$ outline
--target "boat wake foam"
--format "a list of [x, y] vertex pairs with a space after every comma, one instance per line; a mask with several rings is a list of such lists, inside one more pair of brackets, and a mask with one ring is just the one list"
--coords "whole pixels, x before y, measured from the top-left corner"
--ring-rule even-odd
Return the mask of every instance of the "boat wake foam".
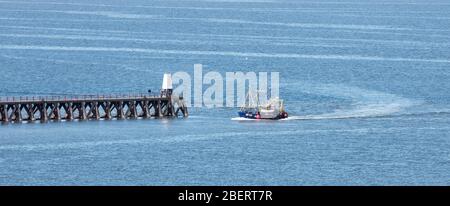
[[418, 102], [392, 94], [371, 90], [362, 89], [357, 87], [352, 87], [343, 85], [331, 84], [322, 84], [318, 85], [303, 83], [300, 88], [305, 88], [306, 93], [310, 93], [342, 98], [351, 100], [353, 103], [352, 107], [348, 109], [336, 110], [330, 113], [320, 114], [314, 115], [292, 116], [284, 120], [310, 120], [333, 119], [359, 118], [374, 117], [381, 117], [400, 112], [406, 108], [418, 104]]
[[[302, 88], [302, 93], [327, 96], [351, 100], [353, 102], [351, 108], [347, 109], [339, 109], [329, 113], [318, 114], [297, 116], [291, 116], [285, 119], [280, 119], [280, 121], [299, 120], [315, 120], [338, 119], [358, 118], [379, 117], [388, 116], [400, 112], [408, 107], [410, 107], [418, 104], [419, 102], [405, 98], [392, 94], [376, 91], [363, 89], [356, 87], [352, 87], [343, 85], [331, 84], [292, 83], [296, 85], [289, 84], [287, 88]], [[249, 120], [244, 118], [231, 118], [234, 120], [240, 121]]]
[[312, 120], [335, 119], [341, 119], [356, 118], [379, 117], [387, 116], [394, 113], [399, 112], [407, 105], [401, 104], [394, 103], [390, 104], [385, 104], [387, 105], [379, 104], [361, 106], [360, 108], [356, 108], [351, 110], [343, 111], [337, 111], [330, 113], [314, 115], [292, 116], [281, 120]]

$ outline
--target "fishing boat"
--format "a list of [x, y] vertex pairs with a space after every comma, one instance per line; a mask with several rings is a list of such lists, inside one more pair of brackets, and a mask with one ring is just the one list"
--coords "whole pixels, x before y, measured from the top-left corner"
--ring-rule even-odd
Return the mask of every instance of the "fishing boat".
[[259, 97], [260, 92], [256, 92], [256, 94], [249, 92], [247, 95], [246, 100], [244, 104], [238, 113], [241, 118], [254, 119], [263, 119], [276, 120], [281, 119], [288, 118], [288, 114], [284, 108], [284, 101], [278, 97], [272, 98], [266, 103], [261, 103]]

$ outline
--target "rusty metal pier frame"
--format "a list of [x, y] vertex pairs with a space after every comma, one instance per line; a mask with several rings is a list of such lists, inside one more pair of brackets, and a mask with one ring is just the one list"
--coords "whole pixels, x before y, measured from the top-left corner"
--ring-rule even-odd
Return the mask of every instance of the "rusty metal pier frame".
[[101, 95], [91, 96], [93, 95], [63, 97], [59, 96], [35, 97], [0, 97], [0, 122], [5, 123], [10, 122], [39, 121], [43, 122], [64, 120], [69, 121], [73, 120], [126, 119], [151, 118], [174, 117], [180, 116], [184, 117], [188, 116], [187, 108], [182, 99], [182, 98], [165, 95], [152, 96], [140, 94], [135, 94], [131, 95]]

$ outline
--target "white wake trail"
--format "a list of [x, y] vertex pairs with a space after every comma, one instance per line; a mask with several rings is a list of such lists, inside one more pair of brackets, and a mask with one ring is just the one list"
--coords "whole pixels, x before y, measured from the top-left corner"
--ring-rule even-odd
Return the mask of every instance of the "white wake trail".
[[402, 111], [402, 109], [413, 105], [409, 103], [390, 103], [388, 104], [371, 104], [357, 107], [353, 109], [349, 110], [336, 111], [331, 113], [322, 114], [314, 115], [292, 116], [281, 120], [314, 120], [335, 119], [361, 118], [370, 117], [380, 117], [387, 116], [394, 113]]
[[283, 120], [312, 120], [335, 119], [357, 118], [376, 117], [388, 116], [395, 113], [400, 112], [408, 107], [418, 104], [419, 102], [392, 94], [371, 90], [362, 89], [357, 87], [353, 87], [333, 84], [324, 84], [316, 85], [304, 83], [300, 83], [296, 88], [303, 88], [306, 93], [317, 94], [347, 99], [353, 101], [352, 107], [348, 109], [340, 109], [329, 113], [297, 116], [292, 116]]

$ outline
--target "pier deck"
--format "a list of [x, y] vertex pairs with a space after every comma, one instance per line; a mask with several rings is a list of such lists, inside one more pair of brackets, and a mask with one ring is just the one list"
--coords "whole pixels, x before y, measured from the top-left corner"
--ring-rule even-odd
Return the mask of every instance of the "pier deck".
[[129, 119], [158, 117], [174, 117], [179, 116], [187, 117], [188, 113], [187, 108], [181, 98], [163, 95], [159, 95], [127, 94], [128, 95], [95, 95], [71, 96], [19, 97], [0, 97], [0, 122], [4, 123], [9, 122], [36, 121], [46, 122], [50, 120], [77, 120], [100, 119]]

